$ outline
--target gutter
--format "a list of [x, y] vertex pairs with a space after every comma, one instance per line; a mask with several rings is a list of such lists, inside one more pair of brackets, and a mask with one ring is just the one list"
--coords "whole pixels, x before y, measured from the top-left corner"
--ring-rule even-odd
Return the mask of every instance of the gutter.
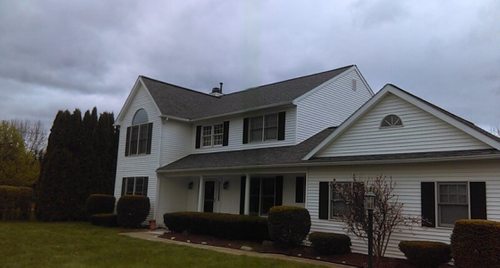
[[439, 162], [467, 160], [489, 160], [500, 159], [500, 154], [496, 154], [494, 155], [480, 155], [441, 157], [420, 158], [406, 159], [373, 160], [362, 160], [358, 161], [354, 160], [350, 161], [337, 161], [311, 162], [304, 162], [280, 164], [262, 165], [249, 165], [226, 167], [214, 167], [202, 168], [180, 169], [165, 170], [157, 169], [156, 172], [160, 174], [183, 173], [192, 172], [215, 171], [247, 169], [277, 168], [304, 167], [315, 167], [336, 166], [359, 165], [395, 164], [414, 163]]

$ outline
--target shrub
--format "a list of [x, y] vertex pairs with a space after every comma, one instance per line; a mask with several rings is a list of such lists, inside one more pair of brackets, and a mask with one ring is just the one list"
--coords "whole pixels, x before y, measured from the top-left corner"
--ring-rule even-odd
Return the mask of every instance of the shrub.
[[33, 192], [32, 188], [26, 187], [22, 187], [6, 186], [0, 185], [0, 220], [26, 220], [30, 218], [31, 212], [32, 198]]
[[309, 241], [311, 241], [313, 249], [322, 255], [345, 254], [350, 252], [351, 241], [349, 236], [342, 234], [329, 233], [321, 232], [314, 232], [309, 235]]
[[95, 214], [112, 213], [114, 212], [114, 208], [116, 199], [113, 195], [101, 194], [92, 194], [87, 198], [86, 203], [86, 212], [88, 217], [89, 217]]
[[268, 217], [268, 226], [270, 238], [277, 244], [283, 246], [295, 246], [300, 245], [310, 230], [311, 222], [308, 210], [304, 208], [288, 206], [275, 206], [270, 209]]
[[404, 254], [409, 262], [414, 265], [418, 267], [437, 267], [441, 264], [449, 262], [451, 258], [451, 250], [450, 245], [443, 243], [439, 242], [425, 241], [401, 241], [399, 244], [399, 248]]
[[188, 212], [177, 212], [173, 213], [168, 213], [164, 214], [164, 223], [171, 231], [178, 232], [182, 232], [186, 231], [190, 233], [208, 235], [235, 240], [249, 240], [260, 241], [269, 239], [267, 227], [267, 219], [262, 217], [241, 215], [218, 213]]
[[149, 213], [150, 209], [150, 202], [148, 197], [136, 195], [125, 195], [120, 198], [117, 204], [117, 221], [119, 225], [124, 227], [131, 228], [135, 228], [140, 226], [146, 219]]
[[451, 238], [451, 247], [456, 267], [500, 267], [500, 222], [484, 220], [457, 220], [455, 224]]
[[90, 222], [94, 225], [101, 226], [112, 227], [117, 226], [117, 216], [116, 214], [108, 213], [102, 213], [98, 214], [95, 214], [91, 216], [90, 217]]

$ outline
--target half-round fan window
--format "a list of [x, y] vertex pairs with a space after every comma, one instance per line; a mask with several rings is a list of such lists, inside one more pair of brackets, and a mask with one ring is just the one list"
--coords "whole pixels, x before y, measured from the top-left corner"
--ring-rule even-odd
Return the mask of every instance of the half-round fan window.
[[380, 127], [384, 128], [391, 127], [403, 126], [403, 122], [402, 122], [401, 118], [393, 114], [386, 116], [382, 121]]
[[136, 125], [143, 124], [148, 122], [148, 116], [145, 110], [143, 109], [139, 109], [135, 114], [132, 121], [132, 125]]

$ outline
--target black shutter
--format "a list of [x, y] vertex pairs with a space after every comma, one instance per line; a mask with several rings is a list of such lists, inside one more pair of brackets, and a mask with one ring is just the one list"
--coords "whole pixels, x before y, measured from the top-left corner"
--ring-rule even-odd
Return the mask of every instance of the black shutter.
[[249, 200], [250, 198], [249, 211], [250, 215], [259, 215], [259, 210], [260, 190], [260, 178], [256, 177], [251, 177], [250, 182], [250, 193]]
[[278, 140], [284, 140], [285, 138], [285, 120], [286, 114], [285, 112], [282, 112], [278, 113]]
[[147, 145], [147, 149], [146, 153], [149, 154], [151, 153], [152, 136], [153, 128], [153, 123], [149, 123], [148, 126], [148, 136]]
[[239, 214], [242, 215], [244, 214], [245, 204], [245, 194], [246, 180], [246, 176], [242, 176], [241, 178], [240, 189], [240, 209]]
[[276, 195], [275, 198], [275, 204], [276, 206], [280, 206], [282, 205], [283, 193], [283, 176], [278, 176], [276, 177], [275, 186], [276, 187], [275, 190]]
[[129, 154], [130, 145], [130, 141], [131, 127], [127, 127], [126, 136], [125, 152], [125, 156], [128, 156]]
[[147, 196], [148, 188], [148, 177], [144, 177], [143, 180], [143, 195], [146, 196]]
[[227, 146], [228, 145], [229, 127], [229, 121], [224, 121], [223, 130], [223, 146]]
[[319, 185], [319, 209], [318, 213], [319, 219], [328, 219], [329, 196], [329, 182], [320, 182]]
[[296, 183], [295, 187], [296, 191], [295, 196], [295, 202], [298, 203], [304, 203], [305, 191], [305, 177], [296, 177]]
[[122, 181], [122, 182], [121, 196], [123, 196], [125, 195], [125, 189], [127, 181], [126, 182], [127, 178], [123, 178]]
[[474, 219], [487, 219], [486, 200], [486, 186], [485, 182], [470, 182], [470, 198], [471, 218]]
[[422, 222], [422, 226], [431, 227], [436, 227], [435, 210], [435, 182], [421, 182], [421, 210]]
[[244, 118], [243, 123], [243, 144], [247, 144], [248, 142], [248, 134], [249, 122], [249, 118]]
[[197, 126], [196, 129], [196, 135], [195, 148], [200, 148], [201, 134], [201, 126]]

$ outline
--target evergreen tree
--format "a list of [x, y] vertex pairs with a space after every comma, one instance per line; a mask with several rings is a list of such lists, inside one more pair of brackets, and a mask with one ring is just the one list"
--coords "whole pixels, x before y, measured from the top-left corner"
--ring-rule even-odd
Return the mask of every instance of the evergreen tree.
[[39, 182], [37, 186], [38, 198], [37, 215], [39, 219], [48, 221], [61, 220], [81, 220], [86, 218], [84, 207], [87, 197], [93, 193], [107, 193], [112, 194], [115, 179], [118, 138], [117, 131], [114, 126], [114, 117], [112, 113], [102, 113], [98, 119], [96, 107], [91, 111], [86, 111], [82, 119], [81, 111], [77, 109], [72, 113], [68, 111], [59, 111], [54, 121], [50, 134], [46, 153], [42, 161], [42, 169]]

